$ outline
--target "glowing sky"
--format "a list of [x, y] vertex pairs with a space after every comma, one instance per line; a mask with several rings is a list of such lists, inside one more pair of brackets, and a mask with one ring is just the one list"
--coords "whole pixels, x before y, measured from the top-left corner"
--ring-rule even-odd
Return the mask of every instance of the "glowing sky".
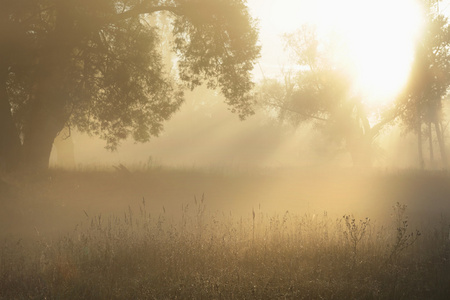
[[357, 93], [361, 94], [369, 103], [390, 101], [406, 82], [414, 52], [414, 46], [420, 34], [421, 26], [421, 12], [415, 0], [380, 0], [374, 1], [344, 0], [249, 0], [249, 4], [252, 14], [259, 19], [261, 28], [262, 58], [255, 74], [258, 78], [277, 75], [281, 68], [289, 68], [290, 64], [287, 56], [283, 51], [283, 43], [281, 37], [283, 33], [293, 31], [305, 23], [315, 24], [322, 34], [326, 35], [331, 33], [336, 34], [345, 41], [347, 47], [342, 55], [342, 61], [353, 75]]

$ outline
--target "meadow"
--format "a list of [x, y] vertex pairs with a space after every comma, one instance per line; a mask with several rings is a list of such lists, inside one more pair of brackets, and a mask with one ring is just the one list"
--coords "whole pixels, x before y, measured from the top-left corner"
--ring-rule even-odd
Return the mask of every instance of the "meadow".
[[193, 168], [172, 169], [160, 167], [128, 169], [119, 167], [113, 170], [91, 169], [74, 171], [52, 170], [43, 175], [0, 175], [0, 299], [448, 299], [450, 292], [450, 174], [442, 171], [357, 171], [350, 169], [261, 169], [243, 170], [224, 168], [197, 169]]

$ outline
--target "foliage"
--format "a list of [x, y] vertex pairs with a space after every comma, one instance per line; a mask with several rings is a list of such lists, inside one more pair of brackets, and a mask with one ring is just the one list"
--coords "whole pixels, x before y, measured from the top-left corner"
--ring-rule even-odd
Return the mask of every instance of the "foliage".
[[[206, 81], [209, 88], [220, 88], [233, 112], [244, 118], [252, 113], [253, 100], [250, 94], [252, 88], [251, 71], [260, 49], [256, 44], [258, 36], [255, 22], [249, 14], [245, 1], [203, 0], [133, 0], [129, 1], [115, 0], [76, 1], [45, 0], [33, 1], [28, 0], [14, 1], [1, 1], [1, 22], [10, 32], [0, 35], [2, 45], [7, 45], [2, 51], [0, 66], [6, 75], [4, 79], [5, 89], [1, 90], [2, 114], [13, 118], [24, 146], [24, 156], [30, 164], [39, 159], [47, 162], [53, 139], [64, 126], [75, 127], [80, 131], [98, 135], [107, 141], [107, 148], [116, 149], [120, 141], [130, 137], [139, 142], [145, 142], [162, 131], [164, 121], [168, 120], [183, 102], [183, 91], [185, 87], [193, 88]], [[173, 45], [160, 48], [161, 40], [167, 32], [158, 30], [165, 24], [153, 16], [159, 12], [171, 13], [171, 30], [174, 37]], [[172, 50], [177, 56], [179, 74], [168, 73], [164, 66], [163, 51]], [[3, 128], [0, 137], [12, 135]]]
[[191, 89], [207, 78], [208, 87], [215, 88], [219, 86], [228, 103], [233, 107], [232, 112], [238, 112], [243, 118], [252, 112], [250, 105], [252, 101], [249, 91], [254, 87], [249, 75], [253, 68], [254, 63], [259, 54], [259, 47], [255, 46], [258, 38], [254, 22], [248, 12], [245, 3], [240, 0], [227, 1], [221, 0], [212, 1], [208, 0], [196, 1], [185, 1], [181, 9], [185, 12], [184, 16], [177, 19], [174, 23], [175, 48], [181, 59], [179, 64], [180, 68], [180, 79], [190, 83]]

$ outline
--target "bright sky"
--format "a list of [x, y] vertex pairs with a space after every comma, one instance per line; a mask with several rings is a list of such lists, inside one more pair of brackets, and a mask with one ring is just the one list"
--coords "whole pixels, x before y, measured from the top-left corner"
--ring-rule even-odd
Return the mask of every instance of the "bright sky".
[[[421, 12], [415, 0], [267, 0], [248, 0], [249, 5], [254, 16], [260, 20], [262, 49], [262, 58], [256, 72], [256, 77], [269, 76], [274, 76], [280, 72], [281, 68], [289, 68], [290, 63], [283, 49], [281, 35], [286, 32], [291, 32], [298, 28], [305, 23], [315, 24], [320, 32], [325, 35], [331, 32], [340, 36], [347, 44], [345, 52], [337, 55], [342, 55], [342, 61], [354, 77], [355, 92], [363, 96], [366, 102], [371, 105], [382, 104], [392, 100], [406, 82], [414, 53], [414, 44], [419, 36], [421, 28]], [[446, 4], [442, 3], [441, 7], [445, 8]]]

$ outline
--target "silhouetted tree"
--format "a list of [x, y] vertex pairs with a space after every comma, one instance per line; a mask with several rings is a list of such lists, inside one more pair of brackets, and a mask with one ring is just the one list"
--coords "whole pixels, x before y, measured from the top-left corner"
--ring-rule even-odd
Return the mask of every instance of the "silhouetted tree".
[[[249, 14], [244, 0], [0, 0], [0, 129], [0, 167], [13, 170], [18, 165], [34, 169], [47, 169], [52, 144], [59, 131], [66, 126], [75, 127], [80, 131], [98, 135], [106, 140], [108, 148], [115, 149], [122, 140], [131, 136], [137, 141], [144, 142], [161, 132], [163, 125], [179, 107], [183, 100], [183, 88], [194, 88], [204, 82], [211, 88], [219, 88], [233, 111], [243, 118], [252, 113], [251, 74], [255, 60], [259, 55], [256, 26]], [[163, 11], [174, 15], [171, 27], [174, 38], [172, 47], [178, 58], [177, 75], [173, 76], [164, 70], [159, 40], [158, 23], [148, 22], [148, 16]]]
[[372, 154], [374, 138], [379, 134], [382, 127], [394, 119], [395, 114], [393, 110], [385, 112], [378, 124], [371, 126], [369, 122], [367, 113], [360, 97], [352, 91], [352, 80], [348, 73], [333, 57], [333, 45], [327, 43], [318, 39], [315, 27], [305, 24], [301, 29], [294, 33], [286, 36], [288, 48], [294, 55], [299, 71], [287, 73], [282, 83], [272, 79], [266, 79], [259, 88], [260, 98], [269, 106], [276, 110], [280, 119], [298, 125], [304, 122], [313, 122], [315, 126], [328, 136], [331, 141], [348, 151], [355, 166], [369, 166], [372, 162]]
[[[416, 133], [418, 138], [418, 149], [419, 163], [421, 168], [425, 168], [422, 146], [424, 139], [424, 132], [428, 133], [430, 152], [430, 160], [434, 160], [432, 133], [433, 126], [438, 141], [442, 162], [444, 168], [448, 168], [447, 156], [445, 146], [444, 132], [442, 124], [444, 116], [442, 109], [443, 104], [442, 101], [447, 93], [450, 82], [450, 30], [448, 19], [440, 13], [436, 7], [438, 1], [427, 1], [424, 2], [426, 12], [424, 21], [425, 25], [424, 33], [417, 46], [413, 65], [409, 81], [402, 96], [397, 103], [399, 111], [401, 111], [401, 119], [407, 131], [411, 131]], [[428, 127], [428, 131], [424, 131], [423, 126], [425, 123]]]

